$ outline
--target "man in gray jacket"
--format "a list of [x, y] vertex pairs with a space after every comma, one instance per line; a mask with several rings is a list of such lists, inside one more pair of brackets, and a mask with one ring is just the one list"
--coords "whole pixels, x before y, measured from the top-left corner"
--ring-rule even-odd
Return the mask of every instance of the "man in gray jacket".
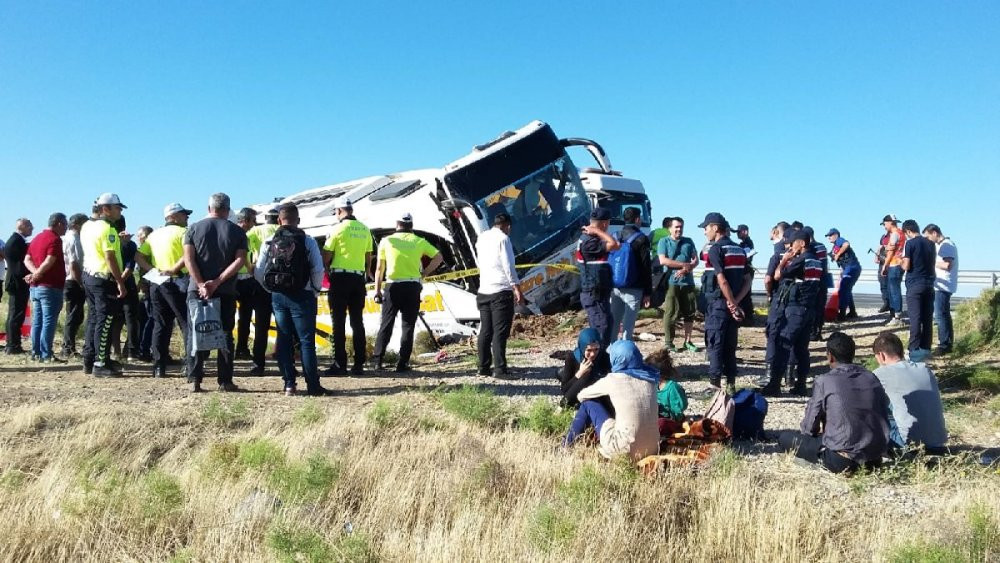
[[817, 378], [800, 427], [801, 433], [786, 431], [779, 436], [779, 444], [785, 451], [794, 451], [797, 457], [813, 463], [818, 463], [835, 473], [852, 473], [861, 468], [871, 468], [880, 465], [889, 443], [889, 399], [882, 385], [873, 373], [853, 363], [856, 348], [853, 340], [845, 333], [835, 332], [827, 340], [827, 357], [831, 370]]

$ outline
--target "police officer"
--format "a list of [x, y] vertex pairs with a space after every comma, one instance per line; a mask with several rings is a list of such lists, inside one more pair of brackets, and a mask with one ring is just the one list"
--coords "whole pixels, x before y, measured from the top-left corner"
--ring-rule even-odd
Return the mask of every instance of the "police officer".
[[[375, 279], [375, 302], [382, 304], [381, 321], [374, 352], [376, 370], [382, 370], [382, 360], [392, 334], [397, 313], [402, 313], [402, 331], [396, 373], [409, 372], [409, 361], [412, 350], [415, 323], [419, 313], [422, 287], [421, 279], [436, 270], [444, 259], [433, 245], [413, 233], [413, 219], [410, 213], [405, 213], [398, 219], [396, 232], [382, 239], [378, 246]], [[432, 259], [426, 268], [421, 268], [423, 257]], [[386, 290], [383, 296], [383, 278], [386, 284]]]
[[768, 350], [773, 354], [768, 369], [769, 381], [762, 391], [764, 395], [773, 396], [780, 394], [781, 379], [787, 368], [790, 356], [794, 355], [796, 366], [796, 379], [792, 393], [799, 395], [806, 395], [805, 381], [810, 369], [809, 344], [816, 295], [821, 284], [822, 262], [814, 254], [811, 236], [804, 230], [789, 233], [790, 249], [782, 255], [775, 271], [775, 277], [778, 282], [778, 289], [772, 303], [768, 333]]
[[790, 249], [792, 237], [795, 233], [789, 226], [787, 231], [783, 226], [779, 232], [776, 226], [772, 233], [780, 237], [774, 245], [775, 251], [769, 259], [765, 277], [765, 288], [768, 300], [768, 314], [765, 326], [766, 347], [765, 352], [765, 372], [758, 381], [758, 385], [765, 386], [770, 382], [770, 368], [778, 342], [777, 338], [783, 319], [784, 302], [780, 299], [785, 284], [790, 283], [791, 278], [777, 279], [777, 269], [782, 257]]
[[189, 281], [188, 272], [184, 266], [183, 249], [183, 239], [192, 211], [177, 203], [170, 203], [164, 209], [165, 225], [153, 231], [141, 245], [137, 254], [137, 261], [143, 271], [156, 270], [161, 277], [159, 283], [151, 283], [150, 292], [153, 320], [152, 352], [154, 377], [164, 377], [169, 359], [169, 346], [175, 320], [180, 327], [183, 335], [187, 335], [188, 319], [186, 297]]
[[[254, 302], [257, 293], [260, 289], [260, 285], [254, 278], [252, 270], [254, 264], [248, 251], [247, 261], [237, 274], [237, 334], [235, 349], [235, 360], [250, 360], [252, 356], [249, 347], [249, 334]], [[257, 213], [253, 208], [245, 207], [236, 212], [236, 223], [246, 234], [256, 225]]]
[[729, 238], [729, 225], [722, 213], [710, 212], [699, 226], [704, 229], [706, 239], [712, 243], [707, 252], [711, 273], [703, 276], [703, 290], [706, 300], [705, 332], [709, 362], [710, 385], [721, 388], [721, 377], [725, 375], [727, 388], [734, 389], [737, 372], [736, 357], [739, 326], [743, 319], [743, 313], [740, 304], [750, 290], [748, 265], [745, 251]]
[[122, 374], [122, 364], [110, 359], [112, 321], [120, 311], [127, 291], [122, 274], [124, 269], [120, 237], [115, 225], [122, 216], [123, 205], [116, 194], [104, 193], [99, 196], [94, 205], [98, 218], [87, 222], [81, 229], [80, 237], [84, 255], [84, 269], [83, 280], [89, 309], [83, 354], [84, 372], [99, 377], [113, 377]]
[[353, 364], [350, 371], [354, 375], [361, 375], [366, 357], [366, 342], [363, 312], [367, 291], [365, 284], [371, 268], [373, 253], [373, 240], [370, 230], [354, 217], [352, 203], [349, 199], [339, 198], [333, 202], [339, 223], [333, 227], [323, 247], [323, 258], [325, 266], [329, 272], [330, 288], [327, 296], [331, 313], [334, 362], [326, 371], [327, 375], [346, 375], [347, 358], [345, 330], [346, 316], [350, 314], [353, 348]]
[[[262, 287], [254, 280], [257, 285], [253, 300], [254, 341], [250, 356], [252, 361], [250, 375], [263, 375], [265, 371], [265, 360], [269, 338], [272, 313], [272, 305], [271, 294]], [[265, 215], [265, 223], [251, 227], [246, 233], [248, 245], [248, 259], [251, 265], [255, 265], [260, 255], [263, 243], [271, 239], [279, 227], [278, 208], [271, 208]]]
[[821, 278], [821, 282], [818, 287], [815, 295], [814, 310], [810, 340], [815, 341], [822, 341], [822, 329], [824, 325], [825, 317], [825, 311], [828, 295], [828, 288], [833, 286], [832, 278], [829, 272], [828, 257], [828, 251], [825, 245], [821, 242], [816, 240], [814, 231], [811, 226], [806, 226], [801, 230], [809, 235], [810, 240], [810, 244], [816, 259], [820, 260], [822, 269]]
[[602, 339], [602, 348], [609, 346], [615, 335], [612, 328], [611, 299], [613, 288], [612, 270], [608, 261], [609, 252], [620, 248], [620, 242], [608, 232], [612, 212], [604, 208], [597, 208], [592, 211], [589, 225], [582, 227], [582, 235], [577, 243], [576, 257], [581, 277], [581, 285], [580, 302], [587, 315], [590, 327], [598, 331]]

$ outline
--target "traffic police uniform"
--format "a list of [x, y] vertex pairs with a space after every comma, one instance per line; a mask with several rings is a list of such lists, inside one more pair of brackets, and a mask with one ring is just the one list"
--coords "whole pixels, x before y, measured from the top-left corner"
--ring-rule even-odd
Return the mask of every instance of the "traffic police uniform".
[[[93, 219], [81, 226], [80, 239], [84, 254], [83, 267], [83, 279], [89, 312], [84, 336], [83, 359], [85, 373], [91, 373], [96, 367], [120, 373], [120, 365], [110, 360], [112, 323], [115, 316], [121, 312], [122, 302], [118, 297], [118, 288], [107, 259], [106, 252], [113, 251], [119, 273], [123, 271], [123, 262], [120, 239], [117, 231], [111, 223], [104, 219]], [[97, 201], [100, 205], [109, 204], [120, 205], [118, 197], [111, 194], [105, 194]], [[100, 375], [109, 375], [105, 372]]]
[[[410, 232], [398, 231], [381, 240], [378, 246], [377, 255], [379, 263], [383, 265], [387, 286], [382, 298], [381, 322], [375, 346], [374, 355], [377, 369], [381, 369], [382, 359], [392, 335], [397, 313], [402, 313], [402, 330], [396, 371], [407, 371], [412, 350], [415, 324], [419, 314], [422, 286], [422, 259], [426, 257], [433, 258], [439, 254], [438, 250], [426, 240]], [[404, 223], [412, 223], [412, 217], [407, 213], [400, 220]]]
[[[153, 374], [160, 377], [164, 375], [169, 356], [169, 346], [175, 320], [177, 322], [183, 335], [188, 336], [187, 292], [190, 279], [186, 268], [182, 268], [178, 274], [159, 284], [150, 284], [150, 294], [153, 318], [152, 354], [154, 362]], [[183, 258], [183, 238], [188, 228], [172, 223], [167, 224], [155, 230], [144, 241], [139, 251], [156, 270], [170, 270]], [[173, 210], [170, 205], [164, 212], [168, 215], [182, 211], [191, 212], [182, 208]]]
[[[709, 360], [709, 378], [712, 385], [721, 386], [721, 377], [725, 375], [727, 384], [734, 385], [737, 372], [736, 353], [740, 322], [733, 318], [718, 282], [717, 277], [720, 272], [725, 278], [734, 298], [742, 291], [748, 267], [746, 253], [726, 235], [716, 240], [708, 250], [708, 261], [712, 268], [713, 275], [703, 277], [704, 284], [703, 289], [706, 299], [706, 311], [705, 328], [707, 349]], [[725, 227], [728, 223], [720, 213], [709, 213], [704, 222], [698, 226], [702, 228], [712, 223]]]
[[[259, 282], [251, 276], [248, 282], [252, 282], [252, 303], [253, 309], [254, 341], [251, 351], [252, 367], [251, 374], [263, 374], [266, 353], [269, 340], [272, 312], [271, 294], [261, 286]], [[267, 223], [266, 224], [254, 226], [246, 233], [248, 245], [248, 259], [255, 265], [260, 254], [263, 243], [271, 239], [279, 228], [279, 224]], [[242, 344], [246, 347], [246, 339]]]
[[[352, 215], [348, 215], [332, 228], [322, 250], [332, 253], [329, 274], [330, 285], [328, 299], [332, 323], [334, 358], [336, 365], [331, 368], [332, 372], [343, 373], [347, 368], [347, 360], [345, 326], [348, 313], [352, 331], [353, 353], [352, 373], [361, 374], [366, 357], [366, 343], [363, 313], [367, 292], [366, 281], [367, 256], [373, 252], [373, 240], [370, 230]], [[350, 202], [341, 202], [341, 209], [350, 209]]]
[[805, 381], [810, 369], [809, 342], [813, 321], [815, 299], [821, 285], [822, 263], [815, 255], [807, 233], [800, 231], [791, 235], [790, 240], [803, 240], [806, 244], [804, 250], [781, 267], [779, 284], [774, 296], [769, 316], [768, 349], [772, 356], [768, 368], [770, 380], [765, 389], [766, 394], [776, 394], [780, 391], [781, 379], [788, 366], [790, 358], [794, 356], [796, 368], [795, 394], [805, 394]]

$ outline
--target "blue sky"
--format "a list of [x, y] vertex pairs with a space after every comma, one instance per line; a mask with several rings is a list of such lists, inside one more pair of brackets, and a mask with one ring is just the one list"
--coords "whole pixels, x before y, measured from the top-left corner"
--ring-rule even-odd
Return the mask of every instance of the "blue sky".
[[[162, 2], [0, 2], [0, 228], [9, 229], [21, 214], [41, 225], [51, 211], [82, 212], [100, 191], [116, 191], [128, 205], [129, 225], [158, 224], [161, 207], [175, 200], [200, 210], [210, 192], [227, 191], [238, 206], [353, 177], [445, 164], [502, 131], [539, 119], [550, 122], [558, 135], [593, 137], [606, 147], [616, 168], [646, 183], [657, 217], [682, 214], [694, 226], [707, 210], [720, 210], [732, 221], [748, 223], [758, 243], [777, 219], [800, 219], [820, 230], [835, 225], [862, 250], [877, 242], [884, 213], [936, 223], [959, 244], [962, 268], [1000, 268], [1000, 257], [991, 251], [992, 219], [1000, 203], [1000, 2], [790, 2], [506, 3]], [[589, 165], [583, 153], [573, 153], [578, 165]]]

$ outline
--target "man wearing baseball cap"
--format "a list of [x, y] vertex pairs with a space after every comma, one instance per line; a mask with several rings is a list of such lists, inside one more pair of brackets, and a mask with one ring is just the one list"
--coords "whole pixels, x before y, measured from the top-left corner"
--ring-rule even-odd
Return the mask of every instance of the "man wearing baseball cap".
[[81, 227], [80, 238], [84, 256], [84, 270], [83, 279], [89, 312], [87, 319], [83, 356], [84, 373], [100, 377], [113, 377], [122, 374], [122, 364], [110, 359], [112, 323], [115, 316], [120, 312], [127, 290], [122, 275], [124, 268], [121, 244], [116, 224], [122, 216], [122, 210], [126, 208], [115, 193], [104, 193], [99, 196], [93, 206], [99, 218], [88, 222]]
[[366, 358], [366, 343], [363, 313], [367, 293], [366, 282], [371, 268], [374, 246], [370, 230], [354, 217], [352, 201], [342, 197], [333, 202], [338, 222], [331, 230], [323, 247], [323, 260], [329, 274], [330, 286], [328, 298], [332, 324], [334, 363], [326, 371], [326, 375], [343, 375], [347, 373], [347, 357], [345, 327], [348, 313], [352, 332], [353, 356], [352, 375], [361, 375]]
[[177, 203], [170, 203], [163, 210], [165, 225], [155, 230], [144, 240], [135, 259], [144, 273], [154, 268], [163, 277], [161, 283], [150, 283], [150, 295], [153, 319], [152, 352], [154, 377], [164, 377], [169, 360], [169, 347], [175, 321], [179, 324], [182, 334], [187, 335], [188, 321], [186, 295], [189, 280], [183, 257], [183, 240], [192, 211]]
[[902, 292], [903, 272], [902, 268], [903, 250], [905, 242], [905, 236], [898, 226], [898, 222], [895, 216], [891, 214], [886, 214], [883, 219], [882, 224], [885, 228], [888, 239], [885, 245], [885, 258], [880, 270], [880, 275], [885, 277], [889, 303], [889, 318], [885, 323], [889, 326], [902, 326]]
[[[412, 351], [415, 325], [419, 312], [422, 288], [422, 279], [435, 271], [443, 261], [443, 257], [431, 243], [413, 233], [413, 219], [411, 213], [403, 213], [397, 221], [396, 232], [383, 238], [379, 243], [377, 253], [377, 266], [375, 276], [375, 302], [382, 305], [380, 327], [376, 341], [374, 355], [376, 369], [381, 371], [383, 358], [392, 334], [397, 314], [402, 314], [402, 328], [396, 372], [402, 373], [410, 371], [409, 362]], [[426, 268], [422, 267], [424, 257], [431, 259]], [[383, 281], [386, 287], [383, 297]]]
[[838, 289], [838, 321], [858, 318], [853, 296], [853, 287], [861, 274], [862, 268], [855, 252], [848, 241], [842, 237], [840, 231], [832, 227], [825, 235], [833, 247], [829, 258], [837, 264], [841, 271]]
[[587, 314], [589, 325], [601, 334], [602, 348], [607, 348], [616, 336], [613, 332], [612, 323], [611, 298], [613, 287], [612, 270], [608, 260], [610, 252], [620, 248], [620, 242], [608, 232], [612, 212], [604, 208], [595, 208], [591, 213], [589, 225], [582, 227], [582, 234], [576, 247], [576, 259], [580, 272], [580, 303]]
[[729, 225], [722, 213], [710, 212], [699, 226], [704, 229], [705, 237], [711, 244], [707, 252], [708, 264], [702, 287], [706, 300], [705, 330], [708, 355], [710, 385], [721, 389], [721, 377], [725, 375], [727, 388], [734, 389], [737, 372], [736, 355], [739, 325], [743, 320], [743, 313], [740, 304], [750, 290], [748, 266], [746, 252], [729, 238]]

